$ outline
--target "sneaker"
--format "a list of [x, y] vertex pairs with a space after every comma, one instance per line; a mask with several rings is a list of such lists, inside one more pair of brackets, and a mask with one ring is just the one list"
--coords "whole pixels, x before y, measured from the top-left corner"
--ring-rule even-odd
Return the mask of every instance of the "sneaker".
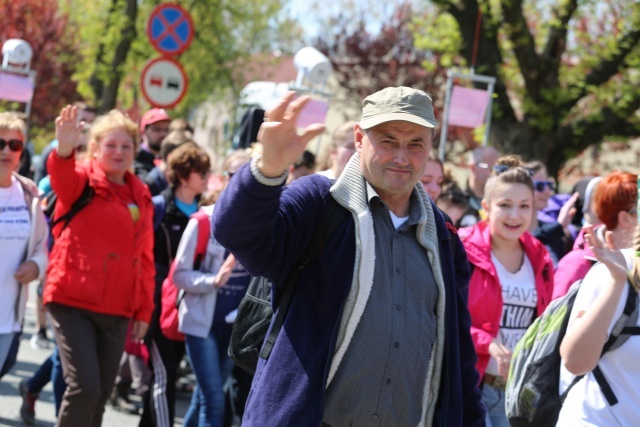
[[19, 384], [19, 392], [22, 398], [22, 404], [20, 408], [20, 415], [25, 424], [29, 425], [33, 425], [35, 422], [35, 404], [40, 394], [33, 394], [28, 391], [26, 381], [22, 380]]
[[109, 401], [115, 410], [126, 413], [135, 415], [139, 414], [140, 408], [136, 405], [131, 402], [128, 395], [130, 388], [128, 384], [120, 384], [114, 386]]
[[30, 346], [34, 349], [46, 349], [50, 348], [50, 344], [51, 344], [50, 340], [44, 335], [38, 334], [33, 334], [30, 340]]

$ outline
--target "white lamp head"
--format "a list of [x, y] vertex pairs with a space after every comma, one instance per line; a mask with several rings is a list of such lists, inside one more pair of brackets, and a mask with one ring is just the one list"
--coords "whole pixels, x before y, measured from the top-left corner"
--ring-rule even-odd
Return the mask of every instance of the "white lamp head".
[[33, 51], [29, 43], [21, 39], [9, 39], [4, 44], [2, 48], [3, 60], [2, 67], [12, 66], [15, 67], [29, 68], [31, 60], [33, 56]]
[[294, 64], [298, 72], [298, 84], [302, 84], [301, 79], [306, 79], [309, 83], [314, 84], [322, 85], [326, 84], [332, 71], [332, 67], [328, 58], [318, 50], [312, 47], [304, 47], [295, 54], [294, 59]]

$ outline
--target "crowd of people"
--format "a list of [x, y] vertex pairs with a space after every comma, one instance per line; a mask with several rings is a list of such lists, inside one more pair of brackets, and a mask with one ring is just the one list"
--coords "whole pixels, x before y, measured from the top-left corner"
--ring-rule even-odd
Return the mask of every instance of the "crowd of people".
[[[52, 353], [32, 377], [20, 383], [21, 418], [33, 425], [39, 392], [51, 380], [59, 426], [101, 426], [106, 403], [140, 416], [139, 426], [173, 427], [180, 364], [186, 359], [196, 379], [184, 426], [242, 426], [509, 426], [504, 397], [514, 348], [551, 301], [566, 294], [574, 283], [582, 281], [561, 348], [563, 377], [583, 376], [570, 388], [557, 425], [633, 425], [637, 417], [639, 340], [633, 339], [600, 357], [607, 339], [623, 310], [627, 295], [640, 287], [640, 235], [638, 224], [638, 175], [623, 171], [581, 179], [569, 194], [556, 194], [557, 186], [543, 164], [481, 145], [468, 153], [468, 178], [463, 183], [432, 151], [437, 124], [430, 96], [421, 91], [400, 86], [377, 92], [364, 99], [361, 120], [338, 125], [324, 153], [309, 152], [306, 145], [326, 129], [321, 123], [298, 129], [295, 123], [309, 98], [289, 94], [265, 115], [255, 145], [216, 159], [199, 145], [188, 122], [155, 108], [145, 112], [138, 124], [117, 109], [101, 115], [84, 103], [64, 107], [55, 121], [56, 138], [44, 149], [32, 180], [18, 173], [25, 144], [25, 123], [14, 113], [0, 113], [0, 240], [2, 284], [0, 296], [0, 364], [4, 375], [14, 362], [23, 324], [28, 284], [39, 279], [37, 328], [31, 346], [45, 348], [53, 341]], [[287, 283], [318, 228], [334, 210], [334, 202], [347, 213], [316, 259], [307, 259], [295, 276], [296, 286], [279, 335], [268, 357], [259, 359], [254, 377], [234, 366], [228, 354], [234, 317], [254, 275], [271, 281], [274, 312]], [[618, 398], [614, 407], [603, 397], [593, 373], [597, 365]], [[176, 308], [176, 330], [168, 332], [165, 320], [166, 309]], [[240, 398], [226, 403], [225, 384], [235, 384]], [[140, 408], [130, 402], [131, 393], [143, 399]]]

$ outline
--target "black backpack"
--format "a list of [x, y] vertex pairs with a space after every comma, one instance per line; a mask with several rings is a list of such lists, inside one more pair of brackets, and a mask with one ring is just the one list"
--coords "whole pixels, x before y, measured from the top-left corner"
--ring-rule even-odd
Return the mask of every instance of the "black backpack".
[[277, 305], [278, 309], [272, 328], [267, 338], [267, 333], [273, 317], [271, 298], [272, 283], [264, 277], [254, 277], [251, 281], [245, 295], [239, 305], [236, 319], [233, 325], [228, 353], [234, 363], [249, 373], [254, 374], [258, 363], [258, 357], [268, 359], [284, 321], [294, 291], [298, 276], [304, 267], [318, 256], [328, 241], [333, 236], [348, 214], [347, 210], [339, 205], [331, 195], [325, 213], [308, 246], [294, 268], [290, 272]]

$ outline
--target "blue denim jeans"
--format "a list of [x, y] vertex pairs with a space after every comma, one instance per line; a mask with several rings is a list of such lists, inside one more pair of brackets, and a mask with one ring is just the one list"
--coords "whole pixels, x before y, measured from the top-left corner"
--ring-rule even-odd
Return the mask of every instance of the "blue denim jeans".
[[510, 424], [506, 416], [505, 407], [505, 395], [504, 391], [493, 387], [487, 384], [483, 384], [482, 393], [482, 401], [487, 410], [486, 419], [486, 427], [510, 427]]
[[58, 413], [63, 395], [66, 389], [66, 384], [63, 377], [62, 369], [57, 346], [56, 346], [50, 357], [45, 360], [31, 378], [27, 382], [27, 388], [30, 393], [40, 393], [50, 380], [53, 386], [53, 392], [56, 416]]
[[185, 340], [187, 353], [196, 377], [197, 386], [193, 393], [192, 400], [184, 420], [184, 427], [223, 427], [225, 400], [223, 389], [224, 382], [229, 375], [232, 367], [232, 363], [227, 354], [231, 331], [231, 325], [213, 325], [208, 337], [204, 338], [187, 335]]

